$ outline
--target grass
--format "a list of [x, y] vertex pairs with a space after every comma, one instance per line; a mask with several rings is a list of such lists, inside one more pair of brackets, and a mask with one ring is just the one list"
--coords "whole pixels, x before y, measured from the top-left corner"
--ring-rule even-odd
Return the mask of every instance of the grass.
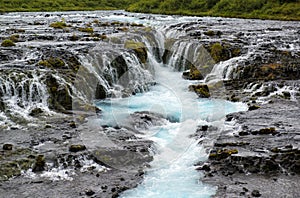
[[33, 1], [17, 0], [0, 0], [0, 12], [30, 11], [52, 11], [91, 10], [103, 10], [126, 9], [127, 11], [136, 12], [167, 14], [187, 15], [200, 16], [219, 16], [228, 17], [251, 18], [268, 19], [291, 20], [300, 20], [300, 0], [162, 0], [100, 0], [83, 0], [79, 1], [67, 0], [37, 0]]

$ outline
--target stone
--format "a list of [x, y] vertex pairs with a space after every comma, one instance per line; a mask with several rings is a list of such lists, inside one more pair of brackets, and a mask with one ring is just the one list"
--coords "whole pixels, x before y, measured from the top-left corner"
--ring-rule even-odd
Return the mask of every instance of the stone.
[[45, 169], [45, 160], [44, 155], [38, 155], [36, 158], [36, 160], [32, 170], [33, 172], [37, 172], [44, 171]]
[[12, 144], [4, 144], [3, 146], [3, 150], [12, 150], [13, 146]]
[[251, 111], [256, 110], [260, 108], [260, 106], [256, 105], [253, 105], [249, 106], [248, 110]]
[[81, 145], [77, 144], [78, 145], [72, 145], [69, 147], [69, 151], [72, 152], [77, 152], [81, 151], [86, 150], [86, 146], [85, 145]]
[[32, 109], [29, 115], [34, 117], [39, 115], [40, 114], [44, 113], [42, 112], [44, 111], [40, 108], [36, 108]]
[[200, 84], [198, 85], [190, 85], [189, 88], [190, 91], [194, 91], [200, 98], [209, 98], [211, 96], [209, 90], [208, 86], [205, 84]]
[[191, 80], [202, 80], [203, 78], [202, 74], [201, 73], [196, 67], [192, 65], [190, 69], [191, 70], [188, 70], [184, 72], [183, 72], [182, 76], [184, 79]]
[[87, 196], [91, 196], [95, 194], [95, 192], [93, 190], [89, 189], [88, 188], [85, 192], [85, 193]]
[[251, 194], [253, 197], [260, 197], [261, 195], [261, 193], [257, 190], [253, 190]]

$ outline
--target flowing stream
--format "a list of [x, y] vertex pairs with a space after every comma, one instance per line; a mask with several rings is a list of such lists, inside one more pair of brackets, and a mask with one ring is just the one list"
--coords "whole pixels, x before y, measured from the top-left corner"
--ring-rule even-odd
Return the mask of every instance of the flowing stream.
[[[42, 116], [56, 115], [56, 110], [74, 110], [75, 104], [84, 104], [95, 100], [95, 91], [99, 84], [99, 98], [109, 97], [102, 100], [96, 100], [96, 105], [102, 110], [99, 125], [122, 126], [126, 125], [128, 116], [135, 112], [148, 111], [160, 114], [166, 119], [161, 126], [151, 125], [145, 128], [137, 128], [142, 138], [152, 140], [154, 144], [152, 151], [154, 159], [147, 170], [143, 182], [133, 189], [125, 191], [121, 196], [122, 198], [139, 197], [182, 198], [209, 197], [215, 193], [215, 188], [202, 184], [199, 180], [201, 173], [194, 167], [197, 162], [206, 160], [207, 154], [199, 141], [192, 137], [200, 125], [224, 126], [225, 116], [230, 113], [247, 110], [247, 105], [215, 99], [202, 99], [188, 89], [189, 85], [203, 83], [217, 82], [234, 77], [234, 69], [250, 64], [267, 53], [268, 48], [282, 50], [286, 53], [299, 50], [299, 23], [258, 20], [232, 19], [209, 17], [192, 17], [170, 16], [129, 13], [122, 11], [97, 11], [93, 12], [29, 13], [11, 13], [0, 15], [0, 41], [18, 32], [19, 39], [15, 46], [6, 48], [1, 46], [0, 57], [0, 129], [23, 128], [16, 123], [30, 123], [37, 119], [35, 113], [40, 111]], [[210, 44], [227, 42], [241, 51], [236, 56], [216, 64], [205, 48], [210, 49]], [[204, 80], [184, 80], [181, 73], [192, 65], [198, 68], [202, 66]], [[63, 68], [43, 65], [43, 61], [58, 58], [66, 63]], [[63, 29], [52, 29], [49, 24], [64, 20], [70, 27]], [[137, 50], [125, 46], [129, 44], [145, 47], [146, 51]], [[82, 31], [82, 28], [93, 27], [93, 34]], [[205, 34], [211, 30], [222, 34], [211, 36]], [[84, 81], [88, 86], [81, 86]], [[74, 83], [74, 79], [78, 80], [78, 84]], [[80, 65], [79, 70], [75, 66]]]
[[247, 106], [241, 103], [233, 103], [221, 100], [207, 99], [198, 99], [196, 94], [188, 91], [187, 87], [191, 83], [181, 78], [181, 72], [175, 72], [171, 66], [156, 63], [155, 68], [157, 86], [152, 86], [149, 92], [138, 94], [129, 98], [122, 98], [99, 101], [98, 106], [103, 109], [103, 117], [100, 124], [115, 125], [122, 124], [131, 113], [138, 111], [149, 111], [162, 114], [174, 122], [168, 122], [161, 126], [149, 126], [149, 129], [144, 130], [142, 137], [152, 140], [155, 144], [154, 153], [154, 159], [151, 163], [143, 182], [137, 188], [127, 191], [121, 195], [122, 198], [137, 197], [160, 197], [164, 198], [171, 197], [189, 198], [200, 197], [209, 197], [214, 194], [214, 188], [203, 184], [199, 181], [200, 173], [195, 170], [194, 164], [200, 161], [204, 161], [207, 156], [202, 146], [198, 144], [198, 140], [188, 137], [196, 132], [198, 125], [222, 125], [226, 114], [233, 112], [246, 110]]

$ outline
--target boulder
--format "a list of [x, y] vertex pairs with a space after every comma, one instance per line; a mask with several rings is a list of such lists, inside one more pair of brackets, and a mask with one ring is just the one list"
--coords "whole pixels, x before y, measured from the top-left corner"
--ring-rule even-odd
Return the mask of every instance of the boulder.
[[190, 91], [194, 91], [200, 98], [209, 98], [211, 96], [209, 90], [208, 86], [205, 84], [200, 84], [198, 85], [190, 85], [189, 88]]

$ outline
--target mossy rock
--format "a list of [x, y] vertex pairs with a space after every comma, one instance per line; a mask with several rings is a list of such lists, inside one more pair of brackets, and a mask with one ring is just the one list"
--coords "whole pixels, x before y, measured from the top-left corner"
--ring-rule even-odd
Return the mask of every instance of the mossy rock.
[[209, 159], [214, 160], [220, 160], [225, 159], [232, 155], [233, 154], [237, 154], [238, 152], [238, 150], [236, 149], [220, 149], [216, 151], [212, 151], [209, 155]]
[[86, 146], [85, 145], [75, 144], [77, 145], [72, 145], [69, 147], [69, 151], [72, 152], [77, 152], [86, 150]]
[[86, 27], [82, 28], [78, 28], [79, 31], [89, 33], [93, 33], [94, 32], [93, 28], [89, 27]]
[[240, 55], [241, 51], [241, 49], [235, 46], [232, 46], [228, 43], [221, 43], [217, 42], [217, 43], [210, 44], [210, 45], [205, 48], [210, 52], [210, 54], [211, 56], [215, 62], [225, 61], [229, 59]]
[[256, 110], [260, 108], [260, 106], [256, 105], [253, 105], [249, 106], [248, 110], [251, 111]]
[[208, 86], [205, 84], [200, 84], [198, 85], [190, 85], [189, 88], [190, 91], [194, 91], [200, 98], [209, 98], [211, 96], [209, 90]]
[[15, 46], [15, 44], [12, 40], [8, 39], [7, 39], [5, 40], [1, 43], [2, 48], [3, 47], [10, 47]]
[[44, 171], [45, 169], [45, 164], [46, 166], [45, 159], [44, 155], [38, 155], [36, 158], [35, 163], [32, 170], [33, 172], [37, 172]]
[[33, 109], [32, 109], [30, 113], [29, 114], [29, 115], [34, 117], [37, 116], [38, 116], [43, 113], [43, 110], [40, 108], [35, 108]]
[[12, 177], [20, 175], [22, 171], [25, 171], [33, 167], [33, 165], [35, 162], [35, 156], [34, 156], [36, 153], [29, 149], [25, 148], [15, 148], [15, 149], [0, 151], [0, 160], [1, 158], [0, 165], [0, 181], [7, 180]]
[[65, 66], [65, 62], [60, 58], [56, 57], [57, 58], [51, 57], [49, 59], [45, 60], [41, 60], [38, 64], [42, 66], [50, 68], [54, 68], [58, 69], [63, 67]]
[[208, 36], [219, 36], [219, 38], [222, 34], [222, 32], [221, 31], [217, 31], [209, 30], [203, 33]]
[[133, 50], [136, 54], [139, 59], [142, 63], [146, 63], [147, 59], [147, 49], [144, 43], [140, 42], [138, 42], [131, 40], [127, 40], [124, 45], [125, 48], [128, 49]]
[[193, 65], [192, 65], [190, 69], [190, 70], [187, 71], [183, 73], [182, 77], [185, 79], [192, 80], [202, 80], [203, 78], [203, 77], [200, 71]]
[[18, 34], [14, 34], [10, 36], [9, 39], [10, 40], [14, 42], [18, 42], [20, 36]]
[[68, 25], [63, 21], [57, 21], [59, 22], [54, 22], [50, 24], [50, 27], [52, 27], [56, 29], [63, 29], [67, 27], [71, 27]]

